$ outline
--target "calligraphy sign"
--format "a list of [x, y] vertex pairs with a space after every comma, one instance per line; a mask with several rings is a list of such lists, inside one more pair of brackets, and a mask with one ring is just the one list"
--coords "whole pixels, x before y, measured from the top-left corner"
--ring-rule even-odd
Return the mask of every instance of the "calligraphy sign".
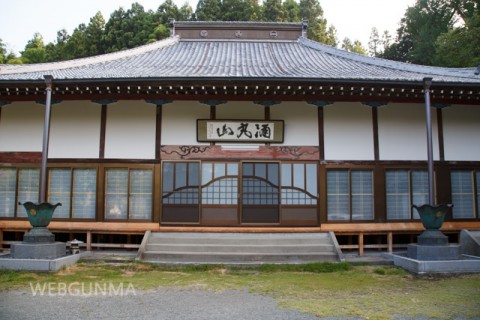
[[283, 120], [213, 120], [197, 119], [197, 142], [247, 142], [254, 143], [258, 142], [273, 143], [283, 143], [284, 124]]

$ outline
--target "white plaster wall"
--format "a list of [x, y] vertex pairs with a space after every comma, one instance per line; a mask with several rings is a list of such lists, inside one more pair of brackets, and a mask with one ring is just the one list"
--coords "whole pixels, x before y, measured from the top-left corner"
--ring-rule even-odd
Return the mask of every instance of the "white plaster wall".
[[45, 106], [33, 102], [16, 102], [2, 107], [0, 123], [0, 151], [7, 152], [42, 152], [42, 147], [44, 118]]
[[134, 159], [151, 159], [155, 158], [155, 141], [156, 119], [156, 106], [153, 104], [149, 104], [143, 101], [121, 101], [108, 105], [106, 126], [105, 149], [105, 158]]
[[93, 103], [89, 101], [66, 101], [59, 104], [52, 105], [49, 154], [49, 158], [98, 158], [99, 154], [100, 133], [101, 111], [101, 105]]
[[202, 144], [197, 142], [197, 138], [196, 119], [209, 119], [210, 115], [210, 107], [195, 101], [175, 101], [175, 102], [163, 105], [162, 108], [162, 145], [195, 145]]
[[284, 141], [283, 145], [302, 146], [318, 146], [318, 111], [316, 106], [310, 105], [304, 102], [282, 102], [281, 104], [270, 107], [270, 116], [272, 120], [284, 120]]
[[464, 106], [456, 105], [442, 110], [443, 123], [445, 160], [468, 161], [480, 161], [480, 106]]
[[324, 126], [325, 160], [374, 160], [373, 129], [371, 108], [360, 103], [354, 103], [338, 102], [324, 107]]
[[[427, 160], [426, 119], [424, 104], [397, 104], [390, 104], [378, 108], [379, 147], [379, 152], [380, 160]], [[435, 161], [439, 159], [438, 142], [438, 133], [436, 117], [436, 112], [434, 108], [431, 109], [432, 119], [432, 128], [433, 152]]]
[[252, 102], [248, 101], [230, 101], [226, 103], [216, 107], [216, 119], [243, 119], [250, 120], [248, 119], [263, 120], [264, 118], [264, 107], [260, 105], [257, 105]]

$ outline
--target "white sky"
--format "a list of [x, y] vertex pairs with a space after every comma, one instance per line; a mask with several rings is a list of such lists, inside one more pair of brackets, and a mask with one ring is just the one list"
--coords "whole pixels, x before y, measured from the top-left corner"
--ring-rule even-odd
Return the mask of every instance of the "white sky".
[[[7, 45], [7, 49], [16, 52], [22, 51], [35, 32], [39, 32], [43, 36], [45, 44], [55, 41], [57, 31], [65, 28], [70, 35], [80, 23], [88, 24], [89, 20], [100, 10], [107, 21], [112, 12], [121, 6], [125, 9], [129, 9], [132, 3], [137, 2], [144, 6], [145, 10], [151, 9], [155, 11], [164, 0], [43, 0], [0, 0], [0, 37]], [[414, 4], [416, 0], [319, 0], [329, 24], [333, 24], [337, 30], [337, 36], [340, 44], [344, 37], [360, 40], [365, 48], [367, 48], [372, 27], [376, 27], [380, 33], [387, 29], [394, 36], [400, 20], [403, 16], [407, 7]], [[187, 0], [195, 11], [197, 0]], [[186, 0], [173, 0], [180, 7]]]

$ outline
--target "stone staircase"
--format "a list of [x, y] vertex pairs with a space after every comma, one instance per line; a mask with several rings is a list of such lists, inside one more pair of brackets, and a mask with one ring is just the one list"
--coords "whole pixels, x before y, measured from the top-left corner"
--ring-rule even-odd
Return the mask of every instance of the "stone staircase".
[[204, 233], [155, 232], [147, 231], [137, 255], [137, 260], [168, 264], [216, 264], [255, 265], [268, 263], [281, 264], [292, 264], [331, 261], [344, 261], [343, 256], [333, 233]]

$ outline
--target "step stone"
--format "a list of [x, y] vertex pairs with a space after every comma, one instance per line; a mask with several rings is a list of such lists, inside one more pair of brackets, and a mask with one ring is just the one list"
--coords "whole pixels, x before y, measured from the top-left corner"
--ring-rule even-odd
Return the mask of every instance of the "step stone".
[[217, 254], [213, 253], [205, 254], [199, 254], [194, 252], [186, 253], [160, 252], [144, 252], [144, 261], [155, 261], [167, 263], [183, 262], [194, 263], [223, 263], [254, 262], [269, 263], [273, 262], [280, 263], [302, 263], [309, 262], [332, 261], [338, 261], [336, 254], [331, 253], [300, 254], [296, 253], [274, 254], [254, 254], [245, 252], [234, 254]]
[[179, 263], [184, 264], [212, 263], [225, 264], [251, 264], [274, 263], [300, 263], [330, 261], [338, 261], [338, 256], [333, 241], [328, 233], [296, 233], [292, 234], [272, 233], [184, 233], [174, 232], [170, 233], [162, 232], [152, 233], [142, 255], [142, 260], [158, 263], [175, 264]]
[[295, 252], [302, 253], [315, 252], [330, 252], [334, 249], [332, 245], [328, 244], [312, 245], [311, 244], [305, 245], [232, 245], [215, 244], [213, 245], [197, 244], [147, 244], [146, 251], [192, 252], [202, 252], [206, 254], [210, 252], [227, 252], [225, 253], [234, 252], [270, 253]]

